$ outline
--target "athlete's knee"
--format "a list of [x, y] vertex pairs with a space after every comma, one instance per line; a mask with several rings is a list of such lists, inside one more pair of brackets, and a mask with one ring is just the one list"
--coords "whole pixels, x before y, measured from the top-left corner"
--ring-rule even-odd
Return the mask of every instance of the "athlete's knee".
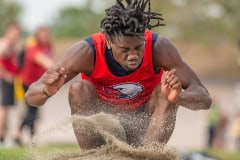
[[146, 110], [149, 114], [153, 115], [152, 114], [155, 112], [163, 114], [163, 113], [166, 114], [171, 113], [175, 114], [175, 111], [176, 113], [178, 107], [174, 104], [171, 104], [167, 99], [161, 92], [161, 87], [159, 84], [154, 90], [152, 93], [151, 97], [146, 106]]
[[70, 86], [69, 93], [69, 98], [76, 97], [77, 95], [78, 99], [80, 95], [89, 96], [95, 95], [96, 94], [96, 90], [95, 88], [90, 82], [86, 81], [82, 81], [74, 83]]
[[94, 86], [90, 82], [86, 81], [81, 81], [72, 84], [69, 89], [69, 100], [70, 106], [72, 109], [77, 106], [84, 105], [92, 101], [97, 98], [97, 92]]

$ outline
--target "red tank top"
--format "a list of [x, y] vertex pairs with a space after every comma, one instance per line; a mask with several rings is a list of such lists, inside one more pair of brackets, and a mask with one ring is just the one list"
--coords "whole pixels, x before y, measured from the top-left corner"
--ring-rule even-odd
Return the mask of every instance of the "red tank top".
[[160, 85], [163, 69], [161, 69], [160, 73], [156, 74], [154, 70], [152, 58], [152, 31], [146, 31], [145, 33], [146, 45], [143, 56], [143, 60], [140, 66], [137, 70], [130, 74], [122, 77], [116, 76], [110, 71], [107, 65], [105, 57], [106, 43], [105, 45], [106, 39], [104, 33], [97, 33], [92, 35], [92, 40], [93, 40], [96, 52], [96, 58], [94, 70], [92, 74], [88, 76], [82, 73], [82, 79], [90, 81], [96, 88], [98, 92], [99, 98], [105, 102], [112, 107], [121, 107], [118, 109], [125, 109], [123, 110], [133, 109], [137, 109], [143, 107], [146, 102], [150, 99], [152, 92], [159, 83]]
[[[6, 58], [0, 58], [0, 63], [4, 68], [4, 69], [10, 73], [10, 74], [15, 75], [16, 75], [17, 71], [17, 65], [16, 58], [14, 54], [10, 54], [10, 56]], [[2, 76], [0, 72], [0, 77]]]
[[21, 75], [21, 78], [24, 85], [29, 86], [34, 82], [38, 80], [46, 70], [47, 69], [37, 63], [36, 61], [35, 63], [35, 56], [38, 54], [44, 54], [49, 57], [51, 58], [52, 56], [52, 52], [51, 45], [41, 45], [37, 43], [33, 46], [29, 47], [26, 48], [26, 51], [24, 59], [24, 63], [23, 68], [20, 75]]

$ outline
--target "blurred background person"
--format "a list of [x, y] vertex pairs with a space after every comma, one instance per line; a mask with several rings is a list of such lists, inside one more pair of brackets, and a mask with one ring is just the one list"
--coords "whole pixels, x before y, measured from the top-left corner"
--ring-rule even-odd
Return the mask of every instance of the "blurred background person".
[[212, 105], [212, 106], [209, 111], [208, 118], [208, 148], [213, 149], [217, 149], [221, 150], [225, 148], [226, 147], [227, 139], [227, 134], [228, 118], [227, 116], [221, 108], [217, 105], [216, 104], [217, 103], [215, 100], [215, 104]]
[[[41, 77], [42, 74], [49, 68], [53, 65], [53, 56], [51, 40], [50, 31], [49, 27], [45, 26], [40, 26], [36, 31], [34, 36], [29, 38], [26, 41], [26, 45], [23, 53], [23, 63], [22, 70], [20, 76], [20, 77], [22, 81], [24, 90], [26, 91], [31, 84], [32, 83]], [[25, 127], [29, 129], [31, 137], [35, 134], [36, 128], [36, 122], [38, 118], [38, 108], [31, 106], [27, 105], [27, 110], [25, 115], [23, 119], [20, 124], [20, 125], [16, 134], [15, 141], [16, 144], [21, 145], [22, 143], [22, 132]]]
[[7, 24], [4, 35], [0, 39], [0, 76], [1, 90], [1, 94], [0, 115], [0, 146], [3, 146], [6, 135], [7, 121], [9, 109], [9, 107], [14, 106], [14, 86], [13, 84], [15, 75], [17, 74], [17, 64], [16, 55], [17, 51], [16, 51], [18, 39], [19, 39], [21, 32], [20, 26], [16, 22], [12, 21]]
[[215, 133], [214, 137], [213, 144], [214, 149], [223, 150], [226, 148], [227, 140], [227, 131], [228, 123], [228, 119], [227, 115], [223, 112], [221, 111], [219, 114], [218, 120], [215, 128]]
[[231, 130], [233, 135], [234, 141], [234, 149], [238, 151], [240, 151], [240, 111], [237, 111], [237, 114], [234, 116], [232, 125], [231, 126]]
[[209, 111], [208, 118], [208, 128], [207, 132], [208, 136], [207, 135], [208, 139], [208, 147], [211, 148], [213, 147], [213, 143], [214, 141], [216, 128], [219, 116], [218, 109], [216, 105], [212, 105], [212, 106]]
[[18, 70], [22, 70], [24, 65], [25, 54], [27, 49], [35, 46], [37, 42], [36, 43], [36, 39], [34, 35], [32, 36], [27, 37], [24, 43], [25, 43], [25, 45], [19, 53], [17, 58], [18, 64]]

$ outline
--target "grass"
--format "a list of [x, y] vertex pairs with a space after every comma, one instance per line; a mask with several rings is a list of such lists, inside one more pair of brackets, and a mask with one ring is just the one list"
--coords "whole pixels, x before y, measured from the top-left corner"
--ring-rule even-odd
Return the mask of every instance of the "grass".
[[30, 160], [26, 153], [26, 150], [23, 148], [15, 148], [13, 149], [0, 149], [0, 160]]
[[225, 151], [211, 150], [207, 150], [206, 153], [212, 156], [218, 160], [240, 160], [240, 152], [231, 152]]
[[192, 153], [198, 153], [204, 155], [209, 156], [217, 160], [240, 160], [240, 152], [234, 151], [217, 150], [212, 149], [204, 149], [200, 150], [195, 150], [191, 151], [187, 154], [186, 155], [188, 158], [188, 155], [192, 155]]
[[23, 147], [9, 148], [0, 148], [0, 160], [34, 160], [36, 159], [32, 156], [38, 156], [43, 157], [48, 155], [52, 153], [55, 153], [63, 151], [75, 151], [79, 149], [80, 148], [76, 145], [50, 145], [48, 146], [44, 146], [32, 148], [28, 147]]
[[[76, 145], [51, 145], [47, 146], [44, 146], [33, 148], [32, 149], [28, 147], [20, 147], [8, 149], [0, 149], [0, 160], [36, 160], [36, 158], [33, 158], [32, 155], [41, 157], [41, 159], [45, 159], [43, 157], [51, 154], [52, 153], [57, 153], [63, 151], [65, 152], [70, 151], [76, 151], [80, 148]], [[240, 152], [233, 152], [214, 150], [203, 150], [203, 152], [215, 158], [217, 159], [215, 160], [240, 160]]]

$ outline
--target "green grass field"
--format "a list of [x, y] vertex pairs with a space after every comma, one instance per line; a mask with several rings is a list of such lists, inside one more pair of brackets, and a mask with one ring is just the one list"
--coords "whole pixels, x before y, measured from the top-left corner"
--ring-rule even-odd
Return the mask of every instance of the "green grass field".
[[50, 146], [45, 146], [32, 148], [26, 147], [19, 147], [8, 149], [4, 149], [0, 148], [0, 160], [35, 160], [35, 159], [31, 157], [35, 156], [46, 156], [52, 153], [57, 153], [63, 151], [65, 152], [70, 151], [75, 151], [79, 150], [79, 147], [76, 145], [48, 145]]
[[[16, 148], [6, 149], [0, 149], [0, 160], [36, 160], [32, 158], [32, 155], [43, 157], [48, 155], [52, 153], [57, 153], [62, 151], [66, 152], [71, 151], [76, 151], [79, 149], [77, 145], [52, 145], [48, 146], [45, 146], [33, 148], [34, 149], [21, 147]], [[208, 154], [209, 155], [210, 155], [218, 160], [240, 160], [240, 152], [229, 152], [225, 151], [209, 150], [204, 150], [203, 152]]]
[[209, 155], [210, 155], [217, 159], [218, 160], [240, 160], [240, 152], [229, 152], [225, 151], [211, 150], [206, 150], [205, 152]]

